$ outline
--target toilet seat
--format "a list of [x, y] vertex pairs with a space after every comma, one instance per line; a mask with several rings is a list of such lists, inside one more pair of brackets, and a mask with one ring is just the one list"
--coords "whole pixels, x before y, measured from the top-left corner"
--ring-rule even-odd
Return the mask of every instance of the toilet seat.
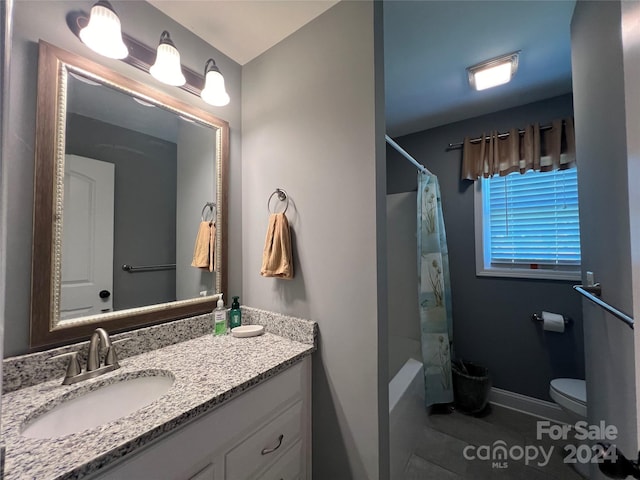
[[586, 418], [587, 414], [587, 407], [586, 384], [585, 380], [562, 378], [551, 380], [550, 389], [550, 396], [558, 405], [581, 417]]

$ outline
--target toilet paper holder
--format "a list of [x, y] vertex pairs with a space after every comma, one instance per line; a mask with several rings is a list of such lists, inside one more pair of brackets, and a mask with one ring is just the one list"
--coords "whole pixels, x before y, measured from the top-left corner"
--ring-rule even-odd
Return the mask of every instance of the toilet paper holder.
[[[531, 320], [535, 322], [539, 322], [542, 323], [543, 321], [542, 315], [537, 313], [533, 313], [531, 316]], [[572, 319], [564, 315], [563, 314], [563, 318], [565, 326], [566, 327], [570, 326], [572, 322]]]

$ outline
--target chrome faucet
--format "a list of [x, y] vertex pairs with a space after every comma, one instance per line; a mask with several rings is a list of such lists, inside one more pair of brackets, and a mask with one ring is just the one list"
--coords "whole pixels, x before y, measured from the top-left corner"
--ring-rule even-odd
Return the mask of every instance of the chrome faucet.
[[[78, 356], [78, 352], [69, 352], [54, 356], [49, 358], [49, 360], [65, 357], [69, 357], [69, 362], [63, 383], [65, 385], [76, 383], [83, 380], [93, 378], [103, 374], [120, 368], [114, 344], [129, 340], [129, 337], [112, 342], [107, 332], [102, 328], [97, 328], [93, 333], [90, 338], [88, 350], [86, 371], [82, 372]], [[100, 354], [102, 349], [106, 350], [103, 364], [100, 359]]]
[[87, 361], [87, 373], [101, 368], [100, 353], [102, 349], [106, 349], [104, 367], [111, 366], [119, 367], [117, 360], [115, 357], [115, 352], [108, 334], [103, 328], [96, 328], [90, 339]]

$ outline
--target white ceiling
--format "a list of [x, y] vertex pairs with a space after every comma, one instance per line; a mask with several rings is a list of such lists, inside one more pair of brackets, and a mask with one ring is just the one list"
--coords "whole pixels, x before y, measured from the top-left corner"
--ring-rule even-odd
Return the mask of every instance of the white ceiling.
[[[390, 135], [398, 136], [571, 92], [570, 37], [569, 25], [576, 0], [515, 0], [417, 1], [389, 0], [384, 2], [384, 41], [386, 116], [387, 130]], [[154, 6], [241, 64], [245, 64], [334, 5], [336, 1], [296, 0], [275, 1], [269, 0], [147, 0]], [[521, 49], [518, 71], [512, 83], [480, 92], [470, 90], [465, 68], [490, 58]]]
[[[520, 0], [500, 1], [389, 1], [384, 3], [385, 90], [387, 131], [393, 136], [406, 134], [571, 92], [570, 22], [575, 0], [535, 1]], [[509, 84], [478, 92], [470, 89], [465, 68], [488, 59], [521, 49], [518, 71]]]
[[335, 4], [338, 0], [167, 0], [147, 0], [152, 5], [240, 64], [244, 65], [288, 36]]

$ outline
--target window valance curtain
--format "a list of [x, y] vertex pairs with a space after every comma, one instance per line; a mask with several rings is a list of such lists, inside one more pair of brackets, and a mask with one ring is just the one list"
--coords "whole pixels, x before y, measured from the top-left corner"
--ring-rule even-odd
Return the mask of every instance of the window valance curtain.
[[475, 180], [481, 177], [489, 178], [496, 174], [503, 176], [516, 171], [523, 173], [529, 170], [543, 171], [542, 172], [569, 168], [575, 165], [575, 138], [573, 118], [554, 120], [549, 127], [541, 128], [537, 123], [526, 127], [522, 130], [512, 129], [507, 136], [494, 131], [487, 135], [483, 134], [478, 142], [465, 137], [463, 145], [463, 157], [461, 175], [462, 180]]

